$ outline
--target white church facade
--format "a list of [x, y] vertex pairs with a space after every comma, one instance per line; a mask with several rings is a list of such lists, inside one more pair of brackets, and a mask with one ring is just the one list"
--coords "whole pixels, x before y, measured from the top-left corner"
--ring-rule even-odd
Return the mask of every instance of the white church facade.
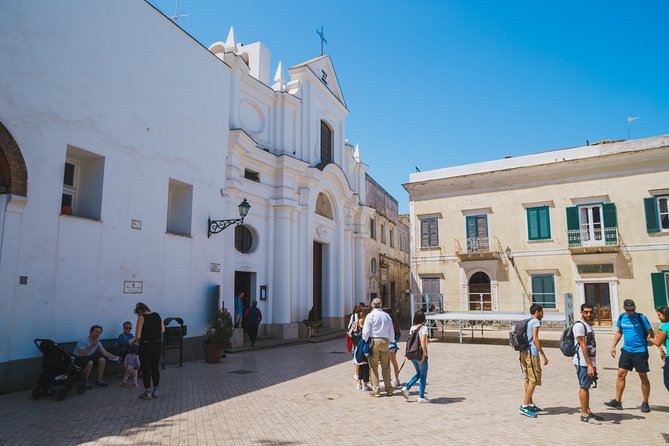
[[[270, 51], [260, 43], [239, 45], [232, 30], [226, 40], [205, 48], [146, 2], [130, 2], [120, 9], [113, 1], [71, 1], [63, 4], [10, 0], [0, 5], [0, 194], [0, 394], [33, 383], [40, 357], [31, 339], [46, 338], [69, 343], [87, 334], [92, 323], [104, 326], [103, 339], [116, 338], [124, 320], [133, 320], [134, 303], [141, 300], [165, 317], [182, 317], [188, 326], [187, 358], [200, 356], [199, 339], [216, 304], [232, 309], [235, 292], [244, 291], [248, 300], [257, 300], [264, 317], [261, 331], [276, 338], [295, 339], [306, 334], [301, 322], [310, 315], [330, 327], [342, 327], [355, 302], [370, 298], [365, 244], [369, 234], [369, 207], [365, 205], [367, 167], [360, 159], [360, 151], [345, 141], [346, 105], [331, 59], [325, 55], [287, 69], [270, 67]], [[252, 207], [242, 224], [211, 235], [207, 220], [238, 218], [238, 205], [245, 198]]]

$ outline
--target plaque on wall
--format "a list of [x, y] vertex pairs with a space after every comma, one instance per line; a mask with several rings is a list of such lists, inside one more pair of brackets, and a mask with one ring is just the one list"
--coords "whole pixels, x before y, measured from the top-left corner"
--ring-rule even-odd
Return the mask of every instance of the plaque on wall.
[[141, 281], [124, 281], [124, 294], [142, 294], [143, 290], [143, 282]]
[[581, 264], [576, 266], [579, 274], [589, 274], [614, 273], [614, 264]]

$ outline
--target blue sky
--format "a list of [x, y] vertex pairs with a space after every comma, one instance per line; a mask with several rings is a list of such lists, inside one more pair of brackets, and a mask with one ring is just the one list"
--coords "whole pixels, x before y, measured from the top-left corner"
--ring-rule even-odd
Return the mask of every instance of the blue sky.
[[[261, 41], [272, 51], [272, 76], [280, 59], [286, 68], [319, 55], [320, 49], [316, 29], [323, 25], [328, 42], [324, 52], [331, 56], [350, 112], [346, 125], [346, 138], [360, 145], [363, 161], [369, 165], [369, 173], [398, 200], [401, 212], [408, 212], [408, 195], [401, 186], [415, 167], [427, 170], [580, 145], [605, 139], [628, 139], [626, 117], [640, 117], [628, 127], [632, 139], [669, 133], [669, 35], [665, 32], [669, 18], [669, 1], [473, 1], [347, 1], [325, 2], [296, 0], [291, 2], [180, 0], [180, 12], [191, 14], [177, 23], [205, 46], [224, 39], [233, 24], [238, 43]], [[174, 15], [176, 0], [153, 0], [149, 1], [167, 15]]]

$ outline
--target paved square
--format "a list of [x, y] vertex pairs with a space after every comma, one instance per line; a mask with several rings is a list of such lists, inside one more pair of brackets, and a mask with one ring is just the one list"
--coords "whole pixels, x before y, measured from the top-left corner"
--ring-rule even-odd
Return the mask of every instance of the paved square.
[[[607, 353], [613, 336], [598, 333], [600, 387], [591, 391], [593, 410], [609, 419], [603, 426], [586, 425], [578, 420], [577, 380], [572, 364], [555, 348], [546, 349], [550, 362], [544, 369], [544, 386], [537, 389], [534, 399], [547, 411], [536, 419], [525, 418], [516, 411], [522, 399], [522, 379], [516, 354], [508, 346], [476, 344], [431, 343], [427, 393], [433, 404], [415, 404], [417, 386], [409, 403], [396, 391], [396, 396], [374, 399], [355, 389], [352, 366], [343, 339], [316, 344], [304, 344], [231, 354], [219, 366], [196, 362], [186, 363], [183, 368], [169, 367], [162, 375], [161, 398], [150, 401], [139, 401], [137, 388], [119, 388], [119, 378], [111, 379], [109, 388], [95, 388], [80, 396], [73, 392], [62, 403], [51, 399], [32, 401], [28, 391], [0, 396], [0, 443], [10, 445], [60, 444], [229, 445], [336, 445], [349, 444], [392, 445], [405, 444], [417, 437], [421, 443], [488, 445], [522, 444], [657, 445], [667, 444], [662, 434], [669, 434], [669, 392], [663, 387], [659, 356], [656, 349], [651, 350], [651, 414], [642, 414], [638, 408], [641, 401], [638, 376], [630, 375], [623, 400], [624, 411], [610, 411], [601, 403], [612, 398], [616, 363]], [[402, 382], [407, 382], [413, 368], [408, 363], [401, 374]]]

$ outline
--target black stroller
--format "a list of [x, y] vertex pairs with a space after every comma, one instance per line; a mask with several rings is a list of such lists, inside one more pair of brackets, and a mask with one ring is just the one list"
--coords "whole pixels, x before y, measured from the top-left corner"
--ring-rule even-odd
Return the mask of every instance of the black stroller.
[[81, 372], [81, 369], [74, 364], [71, 355], [63, 347], [48, 339], [35, 339], [34, 342], [43, 355], [42, 369], [39, 375], [37, 386], [32, 391], [32, 398], [36, 400], [44, 396], [55, 395], [56, 400], [60, 401], [64, 400], [72, 387], [76, 384], [76, 390], [80, 395], [86, 391], [86, 382]]

